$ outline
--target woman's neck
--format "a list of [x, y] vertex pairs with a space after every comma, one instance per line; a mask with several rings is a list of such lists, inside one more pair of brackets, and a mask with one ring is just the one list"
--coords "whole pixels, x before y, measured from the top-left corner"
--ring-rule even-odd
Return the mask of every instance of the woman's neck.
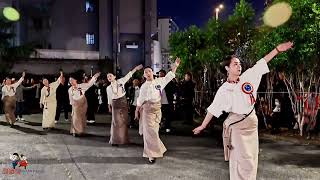
[[240, 76], [235, 75], [237, 76], [231, 75], [229, 75], [227, 79], [228, 82], [231, 83], [235, 83], [239, 82], [240, 79], [239, 78]]

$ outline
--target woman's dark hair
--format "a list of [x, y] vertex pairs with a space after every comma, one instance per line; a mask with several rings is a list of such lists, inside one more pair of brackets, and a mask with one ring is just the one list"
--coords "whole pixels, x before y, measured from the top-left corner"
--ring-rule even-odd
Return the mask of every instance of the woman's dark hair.
[[166, 74], [166, 71], [163, 69], [162, 69], [158, 72], [160, 73], [162, 73]]
[[149, 68], [150, 69], [153, 71], [153, 68], [151, 66], [148, 66], [144, 67], [144, 70]]
[[82, 83], [82, 75], [79, 73], [72, 73], [71, 75], [70, 73], [70, 78], [72, 78], [76, 80], [78, 84], [81, 83]]
[[223, 72], [227, 73], [226, 68], [225, 70], [225, 66], [228, 66], [229, 67], [231, 63], [231, 60], [234, 58], [238, 58], [234, 55], [227, 55], [229, 56], [225, 56], [223, 60], [220, 64], [221, 65], [220, 68], [221, 72]]

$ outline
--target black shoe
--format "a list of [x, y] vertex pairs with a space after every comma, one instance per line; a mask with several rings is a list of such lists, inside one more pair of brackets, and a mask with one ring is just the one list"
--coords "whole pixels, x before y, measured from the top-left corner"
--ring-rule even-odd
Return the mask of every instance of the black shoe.
[[79, 137], [78, 134], [74, 133], [72, 133], [72, 136], [75, 137]]
[[110, 144], [115, 147], [119, 147], [119, 145], [117, 144]]
[[151, 159], [153, 160], [148, 159], [149, 164], [154, 164], [156, 161], [156, 159]]

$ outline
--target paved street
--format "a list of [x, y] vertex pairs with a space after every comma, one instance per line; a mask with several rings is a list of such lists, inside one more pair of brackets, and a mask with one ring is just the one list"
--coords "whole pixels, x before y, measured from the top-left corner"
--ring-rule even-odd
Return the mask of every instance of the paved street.
[[[203, 137], [197, 137], [187, 136], [187, 133], [191, 127], [181, 125], [177, 126], [177, 130], [182, 129], [178, 135], [162, 135], [161, 137], [168, 150], [163, 159], [159, 159], [154, 165], [149, 165], [142, 156], [143, 144], [142, 139], [135, 129], [130, 129], [131, 145], [116, 147], [112, 147], [107, 143], [110, 124], [110, 116], [106, 115], [97, 115], [97, 125], [89, 126], [87, 130], [88, 134], [86, 137], [76, 138], [69, 135], [69, 131], [70, 123], [65, 123], [64, 120], [57, 124], [57, 129], [46, 134], [42, 131], [41, 124], [41, 115], [37, 114], [24, 117], [28, 120], [24, 123], [18, 122], [16, 128], [11, 128], [5, 125], [3, 116], [1, 116], [0, 133], [1, 138], [0, 145], [0, 152], [1, 170], [0, 179], [15, 179], [60, 180], [69, 179], [80, 180], [84, 179], [93, 180], [116, 180], [120, 179], [129, 180], [138, 180], [147, 179], [158, 180], [177, 179], [212, 180], [212, 179], [221, 180], [228, 179], [228, 163], [223, 161], [223, 151], [221, 146], [214, 137], [210, 135]], [[269, 139], [260, 139], [260, 150], [258, 178], [262, 180], [273, 179], [287, 180], [293, 179], [314, 180], [319, 179], [320, 173], [320, 146], [300, 145], [282, 141], [275, 142]], [[16, 152], [26, 156], [29, 164], [26, 171], [21, 171], [17, 170], [10, 174], [11, 161], [8, 155]]]

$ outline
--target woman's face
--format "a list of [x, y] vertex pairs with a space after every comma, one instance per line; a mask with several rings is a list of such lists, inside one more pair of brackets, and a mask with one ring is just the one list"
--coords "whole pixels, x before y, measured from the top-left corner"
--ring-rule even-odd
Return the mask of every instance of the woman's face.
[[153, 76], [153, 72], [151, 68], [146, 68], [144, 71], [144, 76], [146, 79], [146, 80], [150, 81], [154, 79]]
[[116, 77], [111, 73], [108, 73], [107, 76], [107, 78], [109, 82], [113, 82], [114, 81]]
[[185, 73], [185, 78], [184, 76], [185, 81], [190, 81], [191, 79], [190, 75], [186, 74]]
[[73, 78], [70, 78], [69, 81], [72, 86], [76, 86], [77, 85], [77, 81]]
[[47, 79], [43, 79], [43, 85], [45, 86], [49, 86], [49, 81]]
[[226, 68], [227, 72], [228, 70], [229, 75], [236, 76], [240, 76], [242, 69], [242, 67], [239, 59], [235, 57], [234, 56], [231, 60], [231, 62], [229, 66], [227, 67]]
[[6, 85], [11, 85], [12, 83], [11, 79], [6, 79], [5, 82]]

